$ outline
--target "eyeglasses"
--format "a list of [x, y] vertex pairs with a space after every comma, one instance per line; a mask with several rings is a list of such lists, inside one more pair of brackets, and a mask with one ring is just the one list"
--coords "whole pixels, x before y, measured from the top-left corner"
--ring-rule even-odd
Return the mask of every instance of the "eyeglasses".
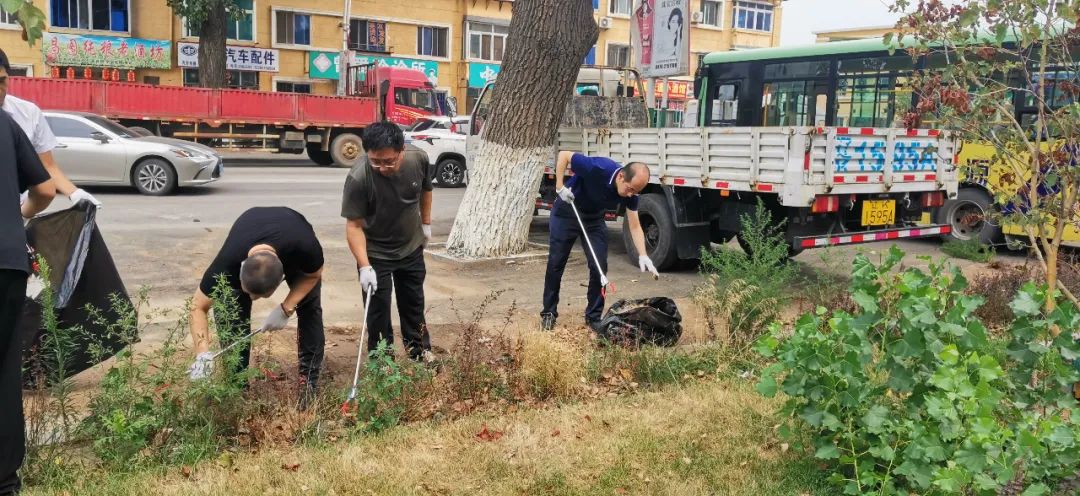
[[391, 168], [395, 167], [400, 157], [396, 157], [387, 159], [377, 159], [368, 157], [368, 160], [371, 166], [378, 169]]

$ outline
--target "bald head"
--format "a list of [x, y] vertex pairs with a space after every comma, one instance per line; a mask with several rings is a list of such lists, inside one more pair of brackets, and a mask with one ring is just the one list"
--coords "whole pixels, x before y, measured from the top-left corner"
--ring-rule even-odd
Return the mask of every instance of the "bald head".
[[650, 176], [650, 170], [646, 164], [639, 162], [631, 162], [621, 168], [617, 178], [618, 186], [618, 194], [623, 197], [630, 197], [641, 193], [649, 182]]

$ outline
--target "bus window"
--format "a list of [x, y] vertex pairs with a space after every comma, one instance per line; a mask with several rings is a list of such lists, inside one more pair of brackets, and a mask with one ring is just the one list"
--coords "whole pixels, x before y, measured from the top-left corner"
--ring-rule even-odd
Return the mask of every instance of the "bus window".
[[712, 107], [709, 125], [736, 125], [738, 106], [738, 84], [734, 83], [725, 83], [716, 87], [712, 103]]
[[[826, 81], [784, 81], [764, 84], [762, 102], [762, 126], [811, 126], [825, 120], [824, 107], [820, 102], [827, 101], [828, 87]], [[819, 98], [825, 97], [824, 101]]]
[[904, 113], [911, 107], [912, 93], [908, 85], [912, 64], [911, 58], [905, 55], [895, 57], [851, 59], [840, 61], [839, 65], [835, 105], [836, 115], [835, 125], [851, 127], [901, 127]]

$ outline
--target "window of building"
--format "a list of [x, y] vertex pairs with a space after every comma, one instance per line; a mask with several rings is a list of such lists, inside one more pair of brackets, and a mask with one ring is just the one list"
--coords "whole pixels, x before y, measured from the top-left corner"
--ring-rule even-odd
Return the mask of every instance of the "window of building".
[[632, 0], [609, 0], [609, 13], [615, 15], [621, 15], [628, 16], [631, 14], [632, 4]]
[[[239, 19], [231, 19], [227, 20], [227, 38], [230, 40], [243, 41], [255, 41], [254, 30], [255, 19], [254, 0], [234, 0], [243, 13], [243, 17]], [[185, 20], [184, 27], [184, 37], [200, 37], [201, 26], [196, 25]]]
[[722, 25], [723, 2], [718, 0], [701, 0], [702, 24], [704, 25], [716, 27], [721, 27]]
[[595, 65], [596, 61], [596, 48], [597, 47], [593, 46], [586, 55], [583, 61], [583, 65]]
[[0, 10], [0, 27], [19, 27], [18, 22], [18, 17], [16, 13], [10, 13], [1, 9]]
[[287, 11], [275, 11], [275, 17], [276, 43], [280, 44], [297, 45], [311, 45], [311, 15]]
[[278, 81], [275, 85], [275, 91], [280, 92], [300, 93], [309, 94], [312, 92], [312, 86], [310, 82], [298, 82]]
[[350, 49], [353, 50], [366, 52], [387, 53], [387, 26], [385, 22], [381, 22], [358, 19], [352, 19], [350, 22]]
[[[225, 85], [227, 88], [259, 90], [259, 73], [256, 71], [248, 71], [228, 70], [226, 73], [226, 80]], [[199, 87], [199, 82], [198, 69], [192, 68], [185, 68], [183, 71], [183, 85], [186, 87]]]
[[8, 73], [9, 76], [26, 77], [33, 77], [33, 67], [30, 65], [20, 65], [12, 64], [10, 69]]
[[50, 0], [51, 23], [53, 27], [77, 29], [125, 32], [129, 32], [129, 13], [130, 9], [129, 0]]
[[607, 48], [606, 65], [617, 67], [628, 67], [631, 65], [630, 56], [630, 45], [609, 44]]
[[421, 26], [417, 28], [417, 54], [421, 55], [444, 58], [448, 56], [448, 44], [449, 28]]
[[469, 22], [467, 33], [468, 46], [467, 51], [469, 59], [493, 62], [501, 62], [505, 51], [508, 32], [508, 26]]
[[768, 3], [757, 2], [751, 1], [736, 1], [735, 6], [733, 20], [733, 27], [743, 29], [761, 31], [772, 31], [773, 4]]

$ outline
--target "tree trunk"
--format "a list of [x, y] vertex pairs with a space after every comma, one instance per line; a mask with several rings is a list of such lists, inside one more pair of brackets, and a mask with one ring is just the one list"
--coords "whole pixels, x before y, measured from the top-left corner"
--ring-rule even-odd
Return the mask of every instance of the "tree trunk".
[[461, 258], [483, 258], [504, 256], [522, 252], [527, 246], [529, 228], [544, 165], [552, 161], [557, 131], [584, 57], [597, 40], [598, 29], [593, 18], [592, 2], [588, 0], [519, 0], [513, 3], [513, 13], [502, 71], [499, 75], [487, 126], [483, 131], [475, 162], [470, 165], [470, 182], [449, 237], [448, 252]]
[[221, 88], [226, 86], [226, 44], [228, 15], [226, 8], [226, 0], [210, 0], [206, 17], [201, 26], [198, 61], [199, 86], [207, 88]]

